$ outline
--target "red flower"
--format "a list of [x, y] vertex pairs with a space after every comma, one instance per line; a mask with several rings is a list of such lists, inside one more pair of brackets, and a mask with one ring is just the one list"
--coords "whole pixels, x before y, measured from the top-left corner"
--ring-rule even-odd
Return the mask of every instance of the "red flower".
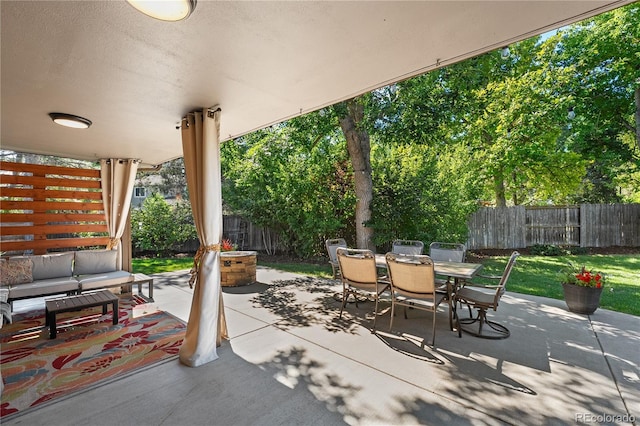
[[599, 272], [595, 272], [588, 270], [583, 266], [579, 268], [575, 268], [571, 263], [569, 267], [562, 271], [563, 282], [564, 282], [576, 285], [599, 288], [604, 286], [606, 280], [604, 275]]
[[234, 248], [232, 242], [228, 239], [223, 239], [221, 243], [221, 251], [230, 251], [234, 250]]

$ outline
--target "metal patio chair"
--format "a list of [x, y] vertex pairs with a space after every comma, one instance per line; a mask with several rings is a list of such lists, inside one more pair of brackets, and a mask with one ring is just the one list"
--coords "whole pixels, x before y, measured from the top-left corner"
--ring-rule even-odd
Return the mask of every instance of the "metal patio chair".
[[423, 251], [424, 247], [424, 242], [417, 240], [404, 240], [398, 239], [393, 241], [392, 246], [391, 252], [395, 254], [421, 255]]
[[358, 296], [362, 293], [373, 296], [375, 302], [374, 315], [374, 319], [372, 331], [374, 331], [378, 314], [378, 306], [380, 295], [385, 291], [389, 289], [390, 285], [386, 277], [380, 277], [378, 276], [374, 253], [372, 251], [363, 249], [353, 249], [338, 247], [336, 251], [341, 273], [341, 278], [343, 285], [343, 292], [340, 316], [341, 319], [348, 298], [350, 294], [354, 296], [356, 307], [358, 307]]
[[464, 244], [440, 242], [432, 242], [429, 247], [429, 256], [435, 261], [464, 262], [466, 258], [466, 249]]
[[338, 261], [336, 252], [337, 248], [341, 247], [346, 248], [347, 246], [345, 239], [341, 238], [336, 238], [334, 239], [327, 239], [325, 242], [326, 249], [329, 257], [329, 262], [332, 268], [333, 278], [336, 279], [340, 279], [340, 269]]
[[[466, 249], [464, 244], [444, 242], [432, 242], [429, 246], [429, 255], [433, 261], [460, 262], [465, 262], [466, 256]], [[436, 281], [437, 291], [443, 294], [450, 295], [452, 286], [451, 277], [436, 276]], [[452, 326], [453, 317], [450, 314], [450, 325]]]
[[433, 262], [428, 255], [407, 255], [391, 253], [386, 253], [386, 259], [390, 283], [391, 283], [392, 305], [390, 325], [390, 330], [392, 329], [396, 305], [405, 307], [405, 319], [407, 316], [406, 307], [433, 312], [432, 341], [432, 346], [435, 346], [436, 318], [437, 309], [441, 302], [446, 299], [446, 294], [442, 294], [435, 291], [435, 275]]
[[[454, 304], [457, 302], [468, 305], [470, 318], [457, 319], [463, 331], [478, 337], [490, 339], [503, 339], [510, 336], [510, 331], [503, 325], [487, 319], [487, 311], [490, 309], [497, 311], [500, 299], [505, 294], [507, 281], [519, 255], [518, 251], [514, 251], [511, 256], [502, 275], [500, 276], [492, 276], [478, 275], [477, 278], [499, 281], [497, 285], [488, 285], [472, 282], [466, 282], [464, 286], [456, 291]], [[463, 327], [478, 323], [478, 331]], [[472, 317], [472, 309], [477, 309], [477, 317]]]

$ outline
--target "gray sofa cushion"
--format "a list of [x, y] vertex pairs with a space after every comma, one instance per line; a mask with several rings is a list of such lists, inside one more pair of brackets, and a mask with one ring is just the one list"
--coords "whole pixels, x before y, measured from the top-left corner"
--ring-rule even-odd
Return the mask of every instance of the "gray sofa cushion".
[[127, 271], [118, 270], [120, 271], [115, 271], [98, 274], [84, 275], [76, 277], [80, 287], [80, 291], [84, 291], [120, 285], [124, 285], [134, 280], [133, 274]]
[[61, 277], [52, 279], [40, 280], [30, 283], [11, 286], [9, 294], [9, 299], [17, 299], [31, 297], [37, 297], [45, 295], [64, 293], [78, 290], [78, 281], [72, 277]]
[[74, 256], [74, 252], [67, 252], [63, 253], [56, 253], [40, 255], [27, 256], [33, 262], [33, 279], [38, 280], [65, 277], [71, 277], [72, 273]]
[[117, 250], [87, 250], [85, 251], [77, 251], [75, 254], [75, 263], [73, 271], [73, 275], [79, 275], [100, 274], [117, 271]]

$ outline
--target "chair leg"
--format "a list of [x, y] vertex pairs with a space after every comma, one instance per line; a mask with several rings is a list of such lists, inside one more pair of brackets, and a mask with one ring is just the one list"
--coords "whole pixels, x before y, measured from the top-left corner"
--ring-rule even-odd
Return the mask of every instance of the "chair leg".
[[341, 309], [339, 317], [341, 320], [343, 312], [343, 311], [347, 301], [348, 296], [348, 292], [347, 291], [343, 291], [343, 296], [342, 300]]
[[395, 313], [395, 304], [392, 298], [391, 316], [390, 321], [389, 331], [393, 330], [392, 329], [393, 321]]
[[495, 339], [499, 339], [506, 338], [510, 336], [510, 331], [504, 326], [503, 325], [493, 321], [488, 320], [485, 315], [484, 323], [487, 325], [497, 333], [499, 337], [495, 337]]
[[479, 309], [478, 312], [478, 320], [479, 318], [478, 324], [479, 322], [478, 329], [478, 335], [482, 335], [482, 331], [483, 325], [486, 320], [486, 311], [483, 309]]
[[[462, 319], [458, 319], [459, 327], [463, 325], [470, 325], [478, 322], [478, 330], [477, 332], [470, 329], [464, 329], [464, 331], [477, 337], [488, 339], [502, 339], [510, 337], [510, 331], [504, 326], [493, 321], [488, 320], [486, 316], [486, 308], [478, 308], [478, 314], [474, 319], [473, 317]], [[492, 334], [483, 331], [483, 326], [486, 324], [490, 329], [494, 330]]]
[[373, 333], [375, 332], [376, 322], [378, 314], [378, 296], [377, 298], [376, 296], [375, 301], [374, 318], [373, 327], [371, 331]]
[[435, 348], [435, 343], [436, 325], [436, 315], [437, 307], [434, 306], [433, 315], [432, 337], [432, 348]]

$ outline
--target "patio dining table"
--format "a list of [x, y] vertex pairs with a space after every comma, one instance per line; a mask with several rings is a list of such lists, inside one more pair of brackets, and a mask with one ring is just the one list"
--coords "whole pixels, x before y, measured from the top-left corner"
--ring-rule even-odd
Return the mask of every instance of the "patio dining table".
[[[436, 275], [451, 277], [457, 282], [461, 279], [469, 280], [476, 276], [483, 266], [482, 264], [459, 262], [434, 261], [434, 270]], [[376, 254], [375, 257], [377, 267], [386, 269], [387, 267], [385, 256], [384, 254]]]

